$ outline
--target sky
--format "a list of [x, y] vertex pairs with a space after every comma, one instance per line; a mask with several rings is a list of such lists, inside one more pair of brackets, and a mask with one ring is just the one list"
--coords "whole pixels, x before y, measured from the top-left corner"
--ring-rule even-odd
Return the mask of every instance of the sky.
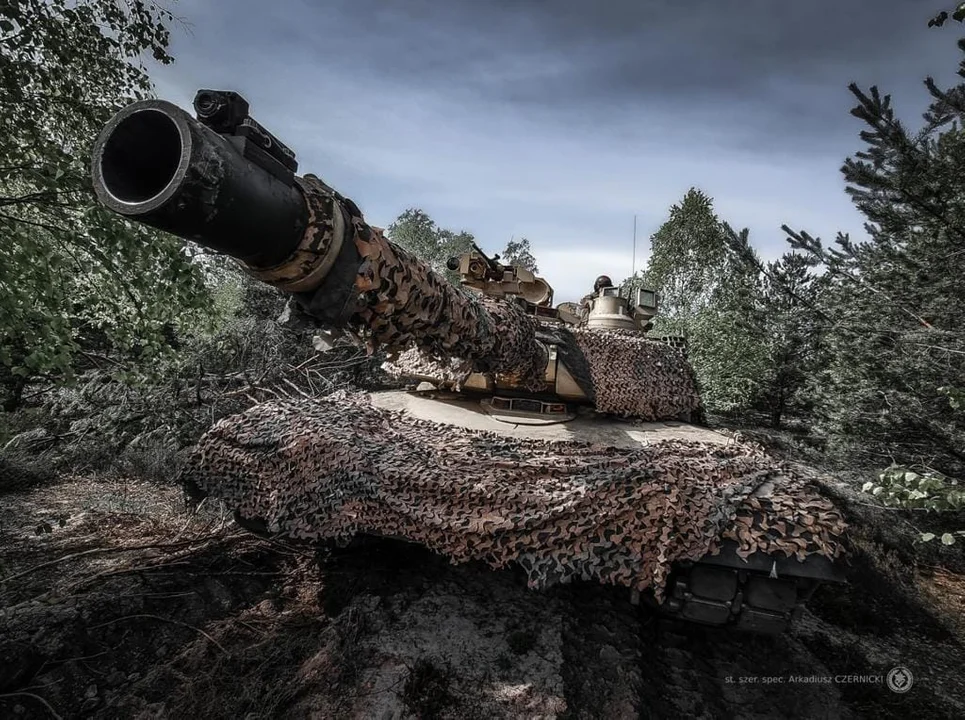
[[861, 148], [849, 82], [891, 93], [902, 118], [916, 128], [929, 97], [921, 82], [929, 74], [941, 85], [955, 84], [960, 26], [927, 29], [927, 20], [944, 7], [939, 0], [471, 0], [183, 0], [172, 7], [183, 21], [172, 28], [173, 65], [150, 68], [158, 96], [189, 109], [197, 88], [236, 90], [250, 102], [252, 115], [297, 153], [300, 173], [312, 172], [358, 203], [370, 223], [385, 228], [407, 207], [423, 208], [441, 227], [472, 232], [485, 250], [498, 253], [511, 238], [527, 237], [558, 302], [578, 300], [601, 273], [619, 280], [644, 266], [651, 236], [691, 186], [712, 196], [720, 219], [746, 229], [763, 259], [777, 259], [788, 247], [780, 227], [784, 223], [830, 240], [840, 231], [863, 238], [862, 219], [848, 200], [839, 170], [843, 160]]

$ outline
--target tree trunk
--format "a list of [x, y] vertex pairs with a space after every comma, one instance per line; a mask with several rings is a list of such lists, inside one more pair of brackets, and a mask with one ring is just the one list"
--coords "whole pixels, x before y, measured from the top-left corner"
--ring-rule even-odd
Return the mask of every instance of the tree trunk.
[[2, 408], [4, 412], [13, 412], [21, 406], [24, 391], [27, 384], [27, 378], [14, 375], [4, 368], [2, 382], [3, 391], [2, 402]]
[[775, 429], [780, 429], [782, 421], [786, 408], [785, 390], [782, 386], [778, 391], [777, 397], [771, 407], [770, 420], [771, 427]]

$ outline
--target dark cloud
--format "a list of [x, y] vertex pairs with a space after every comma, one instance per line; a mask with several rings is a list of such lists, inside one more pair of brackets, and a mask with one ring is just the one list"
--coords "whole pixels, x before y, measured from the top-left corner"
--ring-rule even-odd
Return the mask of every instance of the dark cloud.
[[[920, 81], [930, 73], [942, 84], [952, 83], [960, 54], [954, 46], [959, 24], [929, 30], [927, 22], [943, 3], [906, 0], [352, 0], [198, 1], [182, 8], [192, 32], [175, 32], [172, 51], [178, 63], [155, 74], [164, 96], [187, 105], [197, 86], [233, 88], [248, 96], [256, 116], [296, 149], [304, 169], [319, 172], [359, 201], [375, 220], [384, 224], [407, 206], [423, 206], [442, 224], [472, 229], [486, 246], [496, 250], [509, 236], [525, 234], [549, 257], [540, 266], [562, 276], [614, 272], [622, 252], [629, 269], [632, 217], [639, 213], [641, 239], [655, 230], [669, 207], [693, 184], [714, 195], [721, 218], [749, 228], [767, 257], [784, 250], [779, 226], [784, 221], [830, 237], [839, 229], [860, 233], [861, 221], [844, 194], [838, 166], [860, 146], [847, 83], [876, 84], [893, 96], [904, 118], [916, 123], [927, 98]], [[611, 266], [590, 266], [598, 254]]]
[[285, 43], [299, 48], [304, 61], [326, 71], [433, 90], [471, 102], [495, 103], [527, 113], [544, 113], [572, 123], [615, 125], [640, 108], [672, 109], [683, 122], [705, 119], [731, 126], [737, 147], [749, 137], [776, 145], [784, 135], [816, 141], [834, 129], [854, 127], [847, 114], [853, 102], [845, 87], [853, 80], [865, 86], [875, 83], [901, 97], [920, 94], [922, 76], [930, 72], [949, 78], [954, 69], [955, 47], [946, 36], [955, 29], [932, 30], [926, 26], [934, 5], [912, 0], [814, 0], [803, 2], [776, 0], [610, 0], [592, 3], [585, 0], [404, 0], [337, 0], [321, 4], [283, 5], [256, 28], [264, 43]]

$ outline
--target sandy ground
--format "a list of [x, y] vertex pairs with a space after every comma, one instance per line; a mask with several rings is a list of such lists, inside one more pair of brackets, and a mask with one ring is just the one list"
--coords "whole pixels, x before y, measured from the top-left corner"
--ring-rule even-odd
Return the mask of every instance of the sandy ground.
[[[418, 547], [369, 539], [345, 548], [310, 548], [263, 540], [239, 531], [222, 508], [207, 506], [197, 515], [186, 514], [179, 491], [150, 483], [77, 477], [57, 484], [0, 495], [0, 716], [18, 718], [386, 718], [625, 718], [642, 717], [965, 718], [965, 581], [942, 567], [916, 565], [878, 547], [874, 528], [857, 530], [848, 586], [821, 588], [804, 617], [789, 633], [775, 639], [662, 621], [608, 588], [581, 585], [534, 593], [514, 571], [496, 572], [474, 565], [454, 566]], [[895, 666], [905, 666], [915, 678], [907, 693], [889, 691], [883, 679]]]

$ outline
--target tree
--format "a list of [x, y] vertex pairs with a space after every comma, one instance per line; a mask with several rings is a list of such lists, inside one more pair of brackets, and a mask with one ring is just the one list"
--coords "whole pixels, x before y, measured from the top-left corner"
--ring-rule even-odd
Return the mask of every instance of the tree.
[[[928, 27], [942, 27], [949, 18], [949, 13], [944, 10], [928, 21]], [[952, 19], [960, 23], [965, 22], [965, 3], [959, 3], [956, 7], [952, 14]]]
[[684, 318], [693, 318], [700, 309], [706, 308], [720, 280], [720, 273], [726, 261], [727, 250], [723, 238], [723, 226], [714, 212], [712, 199], [696, 188], [690, 188], [680, 203], [671, 207], [668, 219], [651, 238], [651, 253], [647, 267], [643, 274], [643, 282], [660, 291], [661, 315], [663, 321], [672, 323]]
[[811, 410], [809, 382], [819, 364], [818, 354], [824, 326], [829, 313], [819, 305], [825, 278], [811, 271], [819, 262], [809, 255], [797, 252], [787, 252], [777, 261], [762, 263], [749, 243], [747, 229], [738, 234], [724, 222], [725, 238], [734, 263], [744, 265], [746, 274], [758, 276], [757, 291], [744, 296], [751, 333], [761, 341], [763, 352], [763, 360], [754, 407], [767, 412], [771, 427], [779, 428], [786, 414], [791, 412], [800, 416]]
[[[714, 213], [712, 199], [693, 187], [679, 203], [672, 207], [668, 219], [651, 238], [651, 255], [646, 271], [624, 281], [622, 291], [627, 294], [640, 284], [658, 291], [659, 307], [653, 330], [654, 334], [680, 334], [688, 337], [689, 354], [707, 406], [715, 411], [732, 412], [747, 408], [758, 394], [764, 356], [762, 328], [753, 322], [754, 299], [758, 291], [759, 278], [756, 270], [729, 251], [726, 226]], [[747, 254], [756, 259], [744, 233]]]
[[163, 64], [172, 61], [166, 51], [169, 35], [165, 25], [173, 16], [153, 3], [117, 3], [112, 0], [14, 0], [0, 5], [0, 242], [0, 382], [5, 410], [16, 407], [29, 377], [44, 374], [68, 377], [77, 352], [90, 340], [148, 359], [169, 343], [172, 328], [186, 312], [203, 309], [206, 300], [201, 275], [179, 241], [130, 224], [95, 203], [90, 181], [89, 156], [94, 137], [112, 113], [127, 103], [147, 96], [151, 86], [139, 56], [147, 51]]
[[457, 273], [447, 268], [446, 263], [449, 258], [471, 250], [474, 239], [473, 235], [465, 231], [456, 232], [438, 227], [434, 221], [421, 209], [409, 208], [400, 215], [387, 229], [387, 235], [390, 240], [430, 264], [435, 271], [445, 276], [454, 284], [459, 285], [459, 277]]
[[[889, 98], [873, 87], [866, 93], [853, 84], [849, 88], [859, 103], [851, 112], [867, 126], [860, 134], [866, 145], [841, 167], [852, 200], [865, 217], [869, 241], [857, 243], [842, 234], [828, 247], [820, 239], [784, 226], [791, 245], [823, 263], [827, 277], [821, 304], [827, 312], [823, 366], [816, 379], [818, 416], [840, 450], [874, 464], [909, 463], [956, 474], [965, 469], [965, 417], [949, 400], [962, 385], [965, 374], [965, 285], [960, 281], [965, 271], [965, 178], [961, 172], [965, 158], [965, 84], [941, 91], [930, 77], [924, 82], [932, 97], [921, 130], [911, 134], [896, 117]], [[958, 73], [965, 78], [965, 62]]]
[[507, 244], [505, 248], [500, 255], [500, 259], [504, 264], [515, 265], [526, 269], [536, 274], [538, 270], [537, 262], [531, 251], [530, 242], [525, 238], [520, 238], [519, 240], [511, 239]]

